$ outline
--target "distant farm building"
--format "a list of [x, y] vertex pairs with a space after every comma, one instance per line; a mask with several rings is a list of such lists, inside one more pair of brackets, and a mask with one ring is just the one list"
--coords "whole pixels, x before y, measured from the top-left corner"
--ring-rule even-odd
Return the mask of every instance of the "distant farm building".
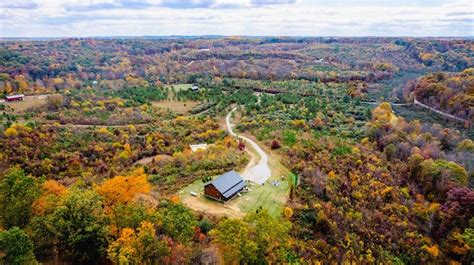
[[14, 95], [6, 96], [5, 99], [7, 102], [16, 101], [21, 101], [23, 100], [25, 96], [22, 94], [16, 94], [18, 95]]
[[203, 150], [207, 149], [208, 145], [209, 144], [203, 143], [200, 144], [190, 145], [191, 150], [194, 152], [198, 150]]
[[197, 86], [194, 86], [190, 87], [190, 90], [193, 92], [198, 92], [199, 91], [199, 87]]
[[206, 196], [215, 200], [221, 201], [223, 202], [227, 201], [231, 199], [241, 191], [245, 188], [246, 184], [242, 177], [236, 172], [232, 170], [232, 171], [227, 172], [217, 178], [206, 184], [205, 183], [204, 192]]

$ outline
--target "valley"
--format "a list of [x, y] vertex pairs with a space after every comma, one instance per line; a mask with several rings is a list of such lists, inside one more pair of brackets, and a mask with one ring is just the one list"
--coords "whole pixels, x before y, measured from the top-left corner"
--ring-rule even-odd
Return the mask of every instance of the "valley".
[[243, 37], [101, 38], [66, 38], [39, 40], [11, 40], [0, 42], [0, 90], [5, 97], [0, 106], [0, 260], [13, 258], [4, 246], [26, 249], [19, 264], [220, 264], [469, 264], [472, 258], [474, 188], [474, 101], [473, 40], [468, 38], [357, 37]]

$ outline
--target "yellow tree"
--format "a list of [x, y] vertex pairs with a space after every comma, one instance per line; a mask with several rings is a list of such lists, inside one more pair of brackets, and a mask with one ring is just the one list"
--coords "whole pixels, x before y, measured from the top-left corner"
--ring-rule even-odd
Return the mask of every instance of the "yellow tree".
[[107, 252], [110, 259], [116, 264], [158, 264], [162, 263], [162, 259], [170, 254], [170, 250], [165, 240], [159, 238], [153, 225], [148, 222], [142, 222], [137, 232], [130, 228], [125, 228], [121, 231], [120, 236], [117, 240], [110, 245]]
[[108, 207], [111, 207], [119, 203], [126, 204], [132, 201], [137, 195], [141, 194], [145, 194], [150, 193], [151, 187], [147, 180], [147, 176], [144, 174], [133, 176], [117, 176], [111, 179], [105, 180], [101, 185], [97, 187], [97, 190], [100, 195], [104, 197], [105, 202]]
[[109, 246], [108, 251], [108, 257], [116, 264], [133, 264], [138, 263], [138, 257], [137, 252], [133, 245], [136, 240], [136, 234], [134, 230], [130, 228], [125, 228], [120, 232], [120, 237]]
[[18, 130], [14, 127], [12, 127], [14, 126], [7, 128], [4, 133], [5, 135], [5, 136], [9, 137], [13, 137], [18, 135]]
[[6, 82], [4, 88], [5, 93], [8, 94], [12, 93], [13, 89], [11, 84], [10, 82]]
[[39, 198], [34, 202], [32, 207], [35, 214], [43, 215], [48, 211], [55, 208], [58, 203], [60, 198], [68, 192], [67, 188], [61, 184], [54, 180], [48, 180], [41, 184], [41, 194]]
[[120, 230], [119, 223], [119, 219], [116, 212], [115, 207], [121, 205], [125, 205], [133, 202], [135, 198], [139, 195], [143, 194], [147, 194], [151, 191], [151, 187], [147, 180], [147, 176], [141, 171], [136, 171], [135, 175], [127, 176], [117, 176], [111, 179], [104, 181], [101, 185], [96, 188], [98, 193], [103, 197], [106, 206], [106, 210], [110, 212], [114, 215], [115, 223], [115, 227], [117, 230], [117, 234]]
[[373, 114], [372, 121], [375, 122], [379, 122], [383, 124], [390, 122], [396, 117], [393, 113], [391, 105], [387, 102], [383, 102], [373, 110]]
[[15, 81], [17, 82], [18, 86], [18, 92], [25, 92], [27, 90], [28, 86], [28, 84], [24, 76], [22, 75], [19, 75], [15, 76]]

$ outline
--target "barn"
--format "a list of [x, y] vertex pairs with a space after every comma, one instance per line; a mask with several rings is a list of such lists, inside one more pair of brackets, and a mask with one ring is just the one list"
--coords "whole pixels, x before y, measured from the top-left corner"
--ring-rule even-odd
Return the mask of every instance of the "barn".
[[206, 196], [215, 200], [221, 201], [223, 202], [227, 201], [231, 199], [236, 195], [246, 186], [245, 182], [241, 176], [233, 170], [228, 172], [227, 172], [215, 179], [205, 184], [204, 188], [204, 192]]
[[14, 95], [6, 96], [5, 99], [7, 102], [16, 101], [20, 101], [24, 99], [24, 95], [22, 94], [18, 94]]

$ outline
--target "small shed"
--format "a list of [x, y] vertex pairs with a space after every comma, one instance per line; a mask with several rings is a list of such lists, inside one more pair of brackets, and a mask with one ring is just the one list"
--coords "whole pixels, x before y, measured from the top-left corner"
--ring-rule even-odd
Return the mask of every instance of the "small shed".
[[202, 144], [198, 144], [190, 145], [190, 147], [193, 153], [194, 152], [198, 150], [206, 150], [208, 146], [208, 144], [206, 143], [200, 143]]
[[190, 86], [190, 90], [193, 92], [198, 92], [199, 91], [199, 87], [195, 85], [191, 87]]
[[241, 176], [233, 170], [228, 172], [227, 172], [215, 179], [205, 184], [204, 188], [204, 192], [206, 196], [215, 200], [221, 201], [223, 202], [227, 201], [231, 199], [241, 191], [246, 186], [245, 182]]

